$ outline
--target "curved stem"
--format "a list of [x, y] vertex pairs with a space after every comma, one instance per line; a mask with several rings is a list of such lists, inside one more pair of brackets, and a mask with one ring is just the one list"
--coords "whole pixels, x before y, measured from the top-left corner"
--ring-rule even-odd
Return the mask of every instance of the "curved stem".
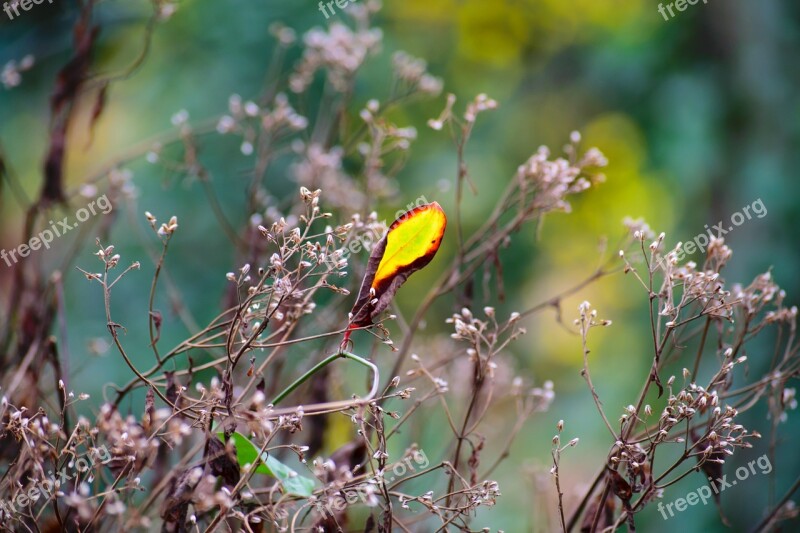
[[377, 368], [374, 364], [359, 356], [344, 350], [340, 350], [329, 356], [317, 364], [296, 380], [279, 394], [275, 398], [272, 402], [273, 407], [309, 379], [320, 370], [337, 359], [342, 358], [347, 358], [355, 361], [371, 369], [373, 376], [373, 386], [365, 400], [371, 400], [377, 393], [379, 385], [379, 373]]
[[158, 279], [167, 253], [169, 242], [169, 236], [168, 235], [163, 243], [161, 256], [158, 261], [151, 285], [148, 310], [149, 335], [150, 335], [151, 346], [158, 363], [163, 362], [156, 346], [160, 336], [160, 323], [156, 328], [154, 333], [154, 328], [156, 320], [160, 321], [160, 317], [155, 316], [153, 309]]

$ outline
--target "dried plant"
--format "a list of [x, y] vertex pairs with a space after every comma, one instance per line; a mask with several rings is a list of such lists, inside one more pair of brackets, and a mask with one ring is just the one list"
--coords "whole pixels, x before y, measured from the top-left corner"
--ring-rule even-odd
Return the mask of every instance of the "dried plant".
[[[649, 309], [653, 350], [652, 365], [638, 399], [621, 413], [617, 422], [610, 422], [590, 377], [588, 339], [592, 327], [611, 326], [610, 321], [597, 319], [598, 312], [587, 302], [581, 304], [576, 322], [583, 338], [584, 376], [613, 441], [604, 466], [572, 514], [566, 529], [571, 530], [583, 514], [582, 531], [614, 530], [627, 520], [630, 530], [635, 528], [634, 515], [661, 498], [667, 488], [695, 472], [701, 471], [710, 480], [717, 505], [719, 501], [717, 482], [722, 481], [725, 461], [740, 449], [753, 447], [752, 440], [762, 437], [758, 431], [747, 429], [741, 422], [742, 414], [766, 400], [772, 421], [785, 420], [787, 409], [794, 409], [794, 390], [786, 386], [800, 370], [799, 347], [795, 339], [797, 308], [784, 306], [785, 294], [767, 272], [756, 277], [750, 285], [727, 284], [720, 273], [733, 254], [721, 238], [712, 238], [702, 267], [691, 261], [682, 261], [682, 244], [666, 249], [664, 232], [656, 236], [645, 222], [627, 220], [631, 235], [631, 248], [618, 252], [626, 273], [643, 289]], [[748, 357], [763, 358], [763, 348], [752, 348], [755, 338], [776, 329], [774, 353], [764, 375], [750, 375], [746, 368]], [[777, 520], [795, 516], [792, 506], [786, 506], [788, 497], [769, 511], [757, 529], [764, 529]], [[646, 401], [653, 396], [653, 386], [666, 401], [660, 415]], [[713, 373], [701, 376], [701, 360], [714, 357]], [[664, 370], [685, 364], [679, 377], [671, 375], [663, 382]], [[777, 423], [771, 424], [773, 446], [770, 451], [774, 464]], [[620, 501], [621, 512], [615, 515], [616, 499]], [[656, 455], [669, 458], [656, 464]], [[721, 521], [727, 521], [720, 508]]]
[[[605, 157], [595, 148], [580, 152], [581, 136], [574, 132], [561, 158], [540, 147], [512, 176], [485, 223], [470, 233], [462, 222], [463, 190], [476, 188], [464, 157], [478, 117], [499, 104], [482, 94], [457, 112], [455, 96], [447, 95], [444, 111], [427, 126], [450, 134], [456, 154], [455, 201], [449, 227], [456, 252], [407, 321], [397, 308], [365, 322], [348, 313], [367, 265], [354, 249], [372, 250], [388, 228], [372, 211], [380, 200], [397, 199], [397, 180], [417, 131], [390, 122], [386, 112], [419, 98], [438, 96], [444, 87], [422, 61], [402, 52], [394, 53], [392, 92], [381, 101], [372, 98], [358, 114], [350, 114], [358, 71], [378, 50], [383, 36], [369, 21], [378, 5], [371, 1], [348, 8], [354, 24], [312, 30], [302, 37], [302, 57], [294, 67], [283, 64], [287, 48], [299, 45], [293, 29], [273, 26], [276, 50], [263, 93], [250, 99], [232, 94], [224, 114], [195, 123], [184, 110], [172, 116], [174, 129], [118, 158], [71, 191], [64, 190], [61, 158], [75, 99], [86, 91], [99, 91], [93, 120], [102, 112], [107, 85], [125, 78], [87, 78], [94, 32], [87, 27], [92, 2], [87, 5], [76, 35], [77, 59], [68, 65], [57, 89], [59, 124], [52, 133], [47, 180], [39, 201], [30, 206], [24, 237], [28, 240], [53, 206], [102, 191], [136, 214], [137, 184], [128, 164], [139, 159], [182, 176], [205, 192], [209, 210], [234, 250], [223, 307], [214, 319], [200, 326], [167, 268], [172, 240], [195, 228], [145, 212], [149, 259], [132, 257], [111, 243], [112, 218], [83, 231], [77, 242], [97, 234], [95, 259], [71, 251], [57, 270], [32, 257], [19, 264], [0, 343], [5, 365], [0, 412], [0, 501], [4, 531], [68, 530], [257, 531], [468, 531], [477, 509], [496, 504], [503, 482], [493, 478], [525, 423], [552, 405], [555, 386], [514, 375], [507, 347], [525, 333], [525, 320], [602, 278], [625, 270], [644, 289], [651, 313], [653, 362], [639, 398], [615, 420], [606, 413], [589, 371], [589, 333], [595, 326], [610, 326], [585, 302], [576, 321], [583, 340], [584, 376], [611, 437], [610, 450], [592, 486], [574, 509], [563, 501], [562, 453], [579, 439], [561, 445], [562, 421], [553, 442], [552, 459], [561, 528], [595, 530], [627, 523], [633, 530], [635, 515], [673, 483], [697, 469], [716, 476], [726, 458], [760, 435], [743, 427], [736, 418], [763, 399], [777, 422], [794, 399], [786, 383], [797, 374], [796, 309], [783, 307], [784, 295], [766, 273], [746, 287], [725, 285], [719, 273], [731, 255], [721, 239], [712, 243], [704, 266], [680, 262], [643, 223], [633, 221], [626, 250], [562, 294], [548, 297], [539, 305], [501, 317], [488, 303], [504, 296], [501, 250], [520, 245], [514, 235], [553, 212], [570, 212], [570, 198], [602, 182]], [[131, 375], [130, 382], [111, 384], [102, 400], [71, 392], [61, 272], [73, 266], [82, 271], [89, 289], [102, 295], [108, 340]], [[242, 154], [252, 157], [243, 227], [230, 220], [201, 154], [219, 135], [236, 137]], [[147, 284], [147, 346], [129, 346], [124, 333], [137, 325], [117, 322], [119, 286]], [[451, 436], [445, 449], [423, 449], [400, 434], [434, 409], [442, 412]], [[760, 377], [742, 376], [748, 342], [768, 327], [781, 331], [769, 372]], [[155, 303], [163, 293], [191, 334], [171, 349], [160, 340], [166, 319]], [[299, 194], [288, 200], [274, 197], [265, 179], [279, 158], [286, 157]], [[347, 420], [349, 441], [326, 458], [321, 453], [323, 436], [333, 420]], [[661, 379], [664, 368], [684, 356], [686, 343], [699, 336], [695, 359], [681, 379]], [[356, 363], [370, 371], [370, 391], [363, 394], [334, 371]], [[355, 327], [361, 339], [374, 336], [370, 356], [358, 356], [340, 337]], [[316, 120], [302, 115], [315, 82], [325, 85]], [[655, 451], [664, 446], [683, 450], [674, 465], [654, 467]], [[451, 337], [419, 335], [423, 321], [449, 323]], [[495, 453], [485, 450], [485, 435], [504, 423], [503, 441]], [[30, 487], [64, 472], [54, 490], [29, 497]], [[660, 416], [647, 402], [654, 386], [668, 398]], [[719, 370], [699, 381], [702, 358], [717, 357]], [[431, 312], [439, 298], [460, 310], [446, 318]], [[108, 458], [78, 469], [79, 459], [107, 449]], [[175, 4], [156, 2], [153, 22], [173, 13]], [[75, 403], [85, 401], [94, 417], [77, 416]], [[766, 521], [787, 517], [788, 507], [781, 503]], [[124, 414], [122, 400], [136, 401], [141, 412]], [[138, 367], [142, 352], [152, 352], [152, 367]], [[354, 503], [368, 508], [366, 515], [349, 512]], [[151, 262], [154, 275], [145, 283], [142, 276]], [[390, 364], [378, 357], [382, 351], [394, 355]]]

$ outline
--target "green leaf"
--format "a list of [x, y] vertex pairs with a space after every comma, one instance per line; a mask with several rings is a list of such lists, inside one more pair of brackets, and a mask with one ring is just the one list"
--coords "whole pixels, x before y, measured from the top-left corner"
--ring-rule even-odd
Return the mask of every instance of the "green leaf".
[[282, 484], [287, 493], [309, 498], [312, 494], [316, 484], [314, 479], [303, 477], [271, 455], [264, 453], [263, 457], [266, 463], [266, 468], [272, 472], [273, 477], [277, 478]]
[[[236, 448], [237, 460], [242, 469], [248, 464], [252, 465], [256, 464], [259, 450], [247, 437], [238, 432], [234, 432], [231, 437]], [[259, 462], [255, 472], [275, 477], [263, 462]], [[216, 435], [225, 443], [225, 436], [223, 432], [220, 432]]]
[[[254, 472], [273, 477], [280, 481], [286, 493], [307, 497], [311, 496], [315, 486], [315, 480], [301, 476], [291, 468], [281, 462], [273, 456], [266, 453], [261, 454], [261, 461], [257, 461], [260, 448], [256, 446], [244, 435], [235, 431], [231, 436], [236, 448], [238, 464], [243, 468], [248, 464], [253, 465], [258, 462]], [[225, 439], [224, 433], [217, 433], [221, 441]]]

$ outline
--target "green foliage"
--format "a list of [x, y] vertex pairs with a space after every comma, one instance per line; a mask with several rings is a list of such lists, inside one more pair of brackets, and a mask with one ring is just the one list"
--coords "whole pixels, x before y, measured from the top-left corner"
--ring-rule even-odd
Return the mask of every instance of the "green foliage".
[[[266, 452], [259, 454], [259, 448], [252, 443], [246, 436], [234, 431], [230, 438], [234, 443], [237, 454], [237, 460], [241, 468], [246, 470], [247, 465], [255, 465], [255, 472], [273, 477], [280, 481], [286, 493], [306, 497], [310, 497], [316, 484], [314, 480], [302, 476], [270, 454]], [[224, 433], [220, 432], [218, 436], [221, 440], [225, 439]]]

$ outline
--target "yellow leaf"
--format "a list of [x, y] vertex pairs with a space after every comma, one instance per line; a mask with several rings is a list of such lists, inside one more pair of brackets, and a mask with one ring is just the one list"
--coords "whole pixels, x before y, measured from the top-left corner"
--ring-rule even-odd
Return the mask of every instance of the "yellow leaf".
[[367, 269], [358, 297], [352, 311], [353, 317], [351, 324], [361, 326], [372, 324], [373, 319], [387, 308], [399, 288], [411, 274], [427, 265], [434, 257], [440, 246], [446, 226], [446, 216], [439, 203], [433, 202], [412, 209], [393, 222], [386, 234], [375, 246], [368, 262]]

